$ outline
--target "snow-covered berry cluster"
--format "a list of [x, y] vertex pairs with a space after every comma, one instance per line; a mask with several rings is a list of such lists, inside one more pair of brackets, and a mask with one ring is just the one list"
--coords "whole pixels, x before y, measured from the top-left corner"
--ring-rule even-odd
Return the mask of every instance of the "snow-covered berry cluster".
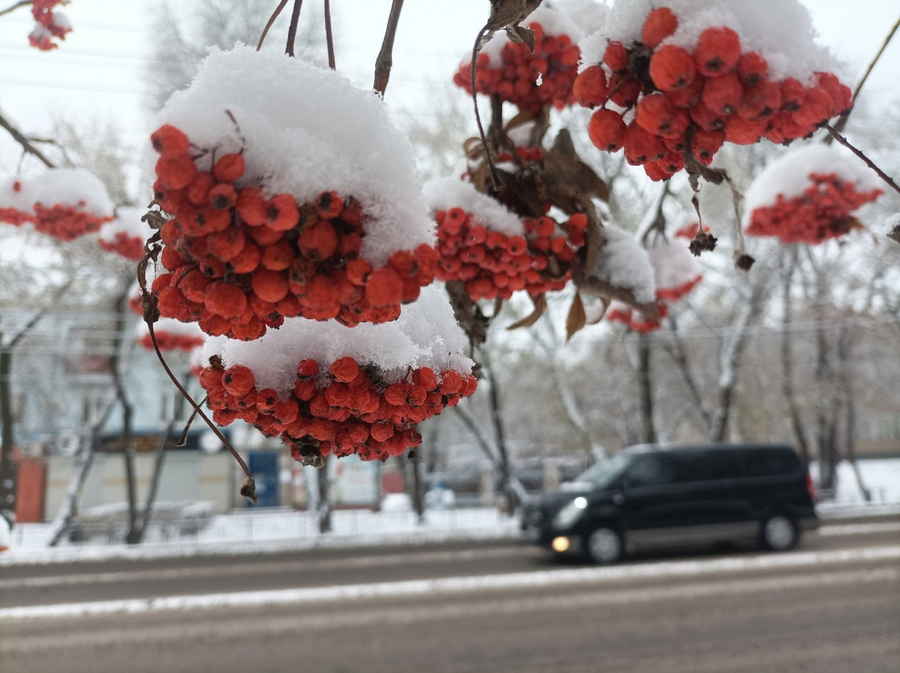
[[427, 366], [416, 369], [400, 380], [390, 382], [377, 367], [361, 365], [353, 357], [344, 357], [330, 363], [320, 363], [312, 359], [303, 360], [296, 366], [296, 379], [289, 395], [283, 396], [273, 389], [259, 388], [252, 370], [244, 365], [204, 367], [199, 380], [209, 396], [208, 403], [218, 424], [226, 426], [239, 419], [251, 424], [268, 436], [282, 436], [291, 447], [293, 457], [301, 463], [313, 456], [346, 456], [355, 454], [364, 460], [384, 459], [401, 454], [422, 442], [415, 426], [475, 392], [478, 383], [474, 377], [449, 370], [437, 372]]
[[772, 206], [762, 206], [754, 210], [746, 233], [755, 236], [773, 236], [785, 243], [805, 243], [813, 245], [821, 243], [829, 239], [843, 236], [861, 225], [851, 214], [864, 205], [877, 199], [884, 192], [879, 189], [858, 192], [856, 184], [843, 180], [837, 173], [823, 174], [809, 174], [810, 186], [799, 196], [787, 198], [779, 194]]
[[171, 217], [159, 230], [165, 246], [161, 262], [173, 274], [158, 278], [160, 314], [187, 322], [196, 320], [209, 335], [252, 340], [281, 325], [286, 317], [303, 317], [318, 320], [336, 320], [347, 326], [394, 321], [399, 316], [401, 304], [415, 302], [422, 287], [433, 282], [437, 256], [429, 245], [419, 245], [415, 250], [395, 252], [384, 266], [375, 268], [360, 255], [366, 231], [366, 216], [357, 199], [331, 191], [322, 193], [313, 201], [302, 203], [289, 193], [269, 194], [253, 180], [247, 180], [243, 153], [226, 153], [214, 159], [214, 151], [195, 159], [189, 154], [192, 146], [186, 134], [171, 125], [164, 125], [150, 137], [160, 157], [156, 165], [155, 199]]
[[113, 253], [132, 261], [138, 261], [144, 256], [144, 241], [149, 233], [149, 228], [141, 219], [142, 211], [134, 208], [119, 208], [115, 219], [103, 225], [100, 230], [98, 238], [98, 243], [102, 249]]
[[[514, 104], [524, 111], [537, 111], [546, 106], [553, 105], [560, 108], [571, 103], [572, 86], [577, 74], [580, 52], [571, 35], [556, 33], [552, 30], [547, 30], [539, 21], [532, 21], [527, 26], [534, 32], [535, 44], [533, 52], [526, 44], [512, 42], [498, 35], [486, 50], [478, 55], [475, 83], [477, 92], [486, 95], [497, 95], [500, 99]], [[472, 94], [471, 61], [461, 64], [453, 79], [455, 84]]]
[[883, 194], [875, 175], [842, 148], [815, 144], [794, 149], [768, 165], [754, 181], [746, 195], [745, 233], [754, 236], [774, 237], [785, 243], [804, 243], [814, 245], [830, 239], [840, 237], [861, 226], [854, 213]]
[[[778, 77], [771, 71], [767, 56], [783, 61], [784, 56], [747, 48], [737, 26], [711, 24], [704, 28], [690, 16], [681, 16], [665, 5], [646, 13], [639, 39], [629, 43], [610, 39], [599, 58], [589, 48], [586, 62], [574, 85], [574, 96], [583, 107], [599, 107], [588, 122], [588, 134], [595, 147], [611, 153], [624, 148], [627, 162], [642, 166], [652, 180], [665, 180], [683, 169], [689, 156], [708, 166], [726, 141], [740, 145], [754, 144], [764, 137], [775, 143], [786, 143], [809, 135], [821, 124], [852, 106], [852, 93], [832, 72], [810, 72], [807, 83], [793, 77]], [[734, 8], [744, 12], [756, 11], [752, 8]], [[681, 4], [690, 5], [690, 0], [682, 0]]]
[[34, 27], [28, 38], [31, 46], [44, 51], [56, 49], [59, 45], [54, 42], [54, 38], [64, 40], [67, 34], [72, 31], [72, 26], [67, 16], [56, 8], [60, 5], [66, 4], [67, 0], [31, 0], [32, 14], [36, 22]]
[[33, 202], [29, 200], [29, 195], [22, 180], [18, 178], [0, 180], [0, 222], [14, 226], [20, 226], [34, 221]]
[[562, 225], [549, 216], [524, 220], [524, 235], [510, 235], [490, 229], [479, 221], [477, 217], [461, 208], [455, 207], [448, 210], [439, 210], [434, 214], [438, 225], [438, 252], [441, 257], [436, 276], [443, 281], [463, 281], [468, 295], [474, 300], [499, 298], [508, 300], [516, 290], [524, 290], [533, 295], [562, 290], [569, 279], [569, 267], [579, 248], [584, 245], [588, 220], [585, 214], [574, 214]]
[[650, 317], [640, 310], [618, 300], [614, 300], [609, 305], [605, 317], [608, 321], [622, 323], [632, 331], [645, 334], [661, 329], [662, 321], [669, 313], [668, 306], [663, 302], [658, 302], [658, 316]]

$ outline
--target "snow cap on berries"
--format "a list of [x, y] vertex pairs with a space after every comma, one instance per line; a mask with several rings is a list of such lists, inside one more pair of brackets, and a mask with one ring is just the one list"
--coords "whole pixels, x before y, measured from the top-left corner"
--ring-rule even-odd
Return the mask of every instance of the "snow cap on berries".
[[84, 168], [56, 168], [47, 171], [34, 180], [33, 198], [35, 203], [40, 203], [45, 207], [59, 205], [73, 208], [97, 218], [111, 218], [114, 214], [114, 206], [103, 182], [94, 174]]
[[468, 343], [453, 314], [446, 293], [441, 289], [431, 286], [423, 289], [419, 300], [404, 309], [398, 321], [381, 325], [363, 324], [353, 328], [345, 327], [333, 321], [324, 323], [298, 318], [287, 319], [280, 329], [270, 331], [258, 341], [244, 342], [218, 338], [208, 339], [203, 351], [203, 361], [207, 363], [210, 356], [218, 355], [226, 368], [238, 364], [251, 367], [259, 389], [271, 388], [281, 393], [291, 390], [297, 380], [297, 364], [308, 359], [316, 360], [326, 368], [342, 358], [351, 357], [360, 365], [374, 365], [383, 372], [387, 381], [398, 381], [406, 376], [410, 368], [430, 367], [436, 370], [453, 370], [468, 375], [475, 364], [464, 354]]
[[587, 270], [589, 275], [605, 281], [614, 287], [632, 291], [636, 301], [642, 304], [652, 302], [656, 294], [656, 284], [654, 270], [647, 252], [634, 235], [610, 224], [605, 224], [603, 230], [606, 241], [597, 260], [597, 268]]
[[703, 275], [696, 258], [690, 253], [688, 242], [677, 238], [668, 240], [659, 235], [648, 247], [648, 252], [654, 271], [657, 290], [657, 299], [669, 302], [677, 301], [687, 295], [701, 282]]
[[433, 179], [424, 186], [425, 201], [432, 212], [460, 208], [472, 214], [479, 224], [492, 230], [511, 236], [523, 235], [524, 231], [522, 220], [496, 200], [478, 191], [472, 184], [453, 177]]
[[123, 207], [117, 209], [115, 219], [104, 224], [101, 228], [99, 234], [99, 243], [104, 249], [118, 254], [127, 259], [136, 261], [142, 259], [144, 242], [151, 235], [152, 231], [148, 225], [141, 220], [145, 211], [139, 208]]
[[367, 218], [361, 256], [377, 267], [385, 264], [393, 252], [435, 242], [416, 175], [416, 166], [411, 144], [390, 122], [383, 101], [369, 91], [355, 87], [342, 75], [277, 53], [256, 51], [244, 45], [228, 51], [212, 50], [189, 87], [173, 95], [158, 116], [156, 127], [169, 124], [186, 134], [197, 147], [217, 149], [217, 156], [240, 155], [245, 180], [263, 179], [267, 197], [282, 193], [293, 195], [299, 203], [312, 202], [324, 192], [332, 191], [358, 199]]

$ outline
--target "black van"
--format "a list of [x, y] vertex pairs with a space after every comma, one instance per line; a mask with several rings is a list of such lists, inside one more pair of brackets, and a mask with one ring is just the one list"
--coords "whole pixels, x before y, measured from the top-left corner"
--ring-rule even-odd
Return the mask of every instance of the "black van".
[[818, 528], [814, 490], [809, 474], [796, 452], [787, 445], [744, 445], [670, 446], [641, 445], [626, 449], [607, 460], [599, 462], [561, 490], [541, 496], [523, 507], [521, 525], [526, 539], [559, 553], [580, 552], [596, 563], [615, 563], [629, 551], [654, 546], [673, 546], [681, 544], [756, 541], [767, 549], [781, 551], [796, 547], [802, 531]]

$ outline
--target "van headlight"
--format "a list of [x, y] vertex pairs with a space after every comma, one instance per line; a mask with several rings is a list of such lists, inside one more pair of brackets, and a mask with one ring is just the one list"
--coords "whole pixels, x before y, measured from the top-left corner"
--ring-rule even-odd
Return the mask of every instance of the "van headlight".
[[554, 518], [553, 523], [554, 528], [559, 529], [567, 529], [574, 525], [582, 515], [588, 506], [588, 502], [586, 498], [582, 497], [577, 497], [570, 502], [559, 511]]

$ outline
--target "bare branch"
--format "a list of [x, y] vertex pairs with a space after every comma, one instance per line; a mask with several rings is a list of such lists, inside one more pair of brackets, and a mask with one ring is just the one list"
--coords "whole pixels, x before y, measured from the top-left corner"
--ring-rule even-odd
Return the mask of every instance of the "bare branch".
[[19, 0], [19, 1], [8, 7], [6, 9], [0, 10], [0, 16], [2, 16], [11, 13], [16, 10], [32, 4], [32, 0]]
[[389, 82], [393, 61], [393, 48], [400, 17], [403, 7], [404, 0], [393, 0], [391, 9], [381, 49], [376, 59], [374, 83], [373, 88], [380, 96], [384, 96]]
[[295, 56], [295, 45], [296, 37], [299, 26], [299, 21], [303, 0], [294, 0], [294, 2], [288, 34], [285, 51], [288, 56], [293, 57]]
[[825, 124], [824, 127], [835, 140], [849, 149], [877, 174], [881, 179], [889, 185], [900, 194], [900, 186], [868, 157], [860, 150], [853, 145], [837, 130], [829, 124]]
[[336, 61], [334, 39], [332, 25], [331, 7], [330, 0], [324, 0], [324, 19], [329, 66], [331, 70], [336, 70]]
[[20, 144], [27, 153], [31, 154], [41, 161], [47, 168], [54, 168], [55, 164], [49, 159], [42, 152], [36, 148], [30, 140], [16, 128], [0, 113], [0, 126], [6, 130], [18, 144]]
[[267, 22], [259, 39], [257, 46], [257, 51], [260, 51], [263, 45], [267, 35], [276, 20], [287, 4], [288, 0], [281, 0]]

